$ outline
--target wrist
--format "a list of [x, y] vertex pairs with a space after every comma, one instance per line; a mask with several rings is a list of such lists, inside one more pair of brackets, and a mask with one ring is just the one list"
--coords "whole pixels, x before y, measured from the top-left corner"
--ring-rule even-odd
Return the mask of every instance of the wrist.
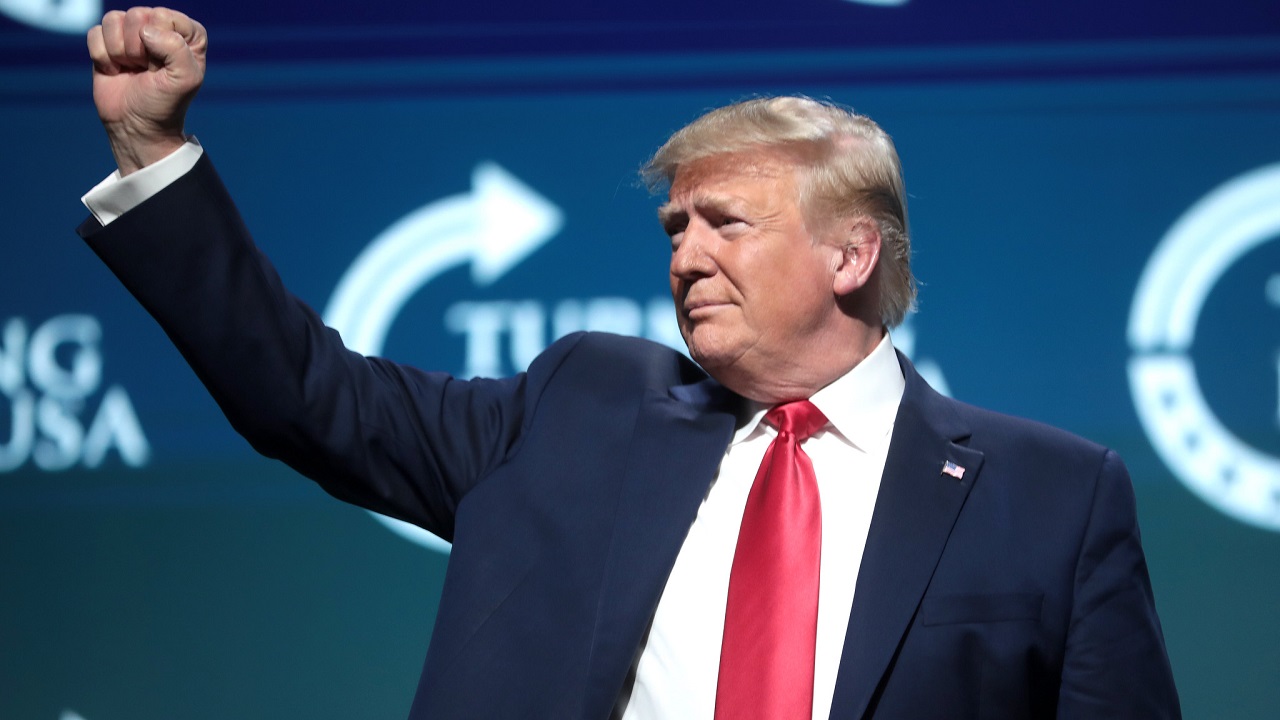
[[112, 152], [122, 177], [165, 158], [183, 146], [187, 140], [186, 136], [180, 129], [175, 131], [171, 130], [141, 133], [124, 128], [107, 126], [106, 128]]

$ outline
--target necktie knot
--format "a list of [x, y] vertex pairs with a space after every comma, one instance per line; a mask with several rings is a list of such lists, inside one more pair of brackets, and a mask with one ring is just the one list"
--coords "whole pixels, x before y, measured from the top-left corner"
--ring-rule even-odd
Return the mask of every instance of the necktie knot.
[[821, 411], [809, 400], [800, 400], [782, 404], [771, 409], [765, 416], [765, 421], [778, 429], [779, 433], [789, 433], [795, 436], [797, 443], [802, 442], [826, 425], [828, 421]]

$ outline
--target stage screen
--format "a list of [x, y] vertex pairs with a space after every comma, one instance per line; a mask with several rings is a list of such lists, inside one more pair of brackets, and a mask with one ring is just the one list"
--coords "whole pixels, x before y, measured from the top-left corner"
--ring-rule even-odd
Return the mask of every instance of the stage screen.
[[[1271, 719], [1280, 705], [1280, 572], [1280, 11], [1272, 1], [1077, 3], [1062, 8], [1007, 1], [843, 0], [613, 4], [488, 2], [463, 7], [193, 0], [179, 6], [210, 29], [209, 76], [187, 120], [287, 284], [361, 351], [463, 376], [516, 374], [553, 339], [581, 328], [636, 335], [681, 347], [666, 283], [669, 245], [636, 170], [670, 133], [709, 108], [754, 95], [796, 92], [845, 104], [877, 120], [893, 137], [904, 162], [920, 304], [892, 338], [936, 388], [967, 402], [1057, 425], [1118, 450], [1133, 475], [1149, 569], [1186, 718]], [[96, 1], [0, 0], [0, 130], [4, 136], [0, 199], [7, 225], [0, 268], [0, 719], [53, 720], [405, 717], [421, 669], [448, 557], [444, 544], [334, 500], [292, 470], [258, 456], [232, 430], [169, 341], [73, 232], [87, 214], [77, 199], [115, 168], [92, 104], [83, 30], [105, 10]]]

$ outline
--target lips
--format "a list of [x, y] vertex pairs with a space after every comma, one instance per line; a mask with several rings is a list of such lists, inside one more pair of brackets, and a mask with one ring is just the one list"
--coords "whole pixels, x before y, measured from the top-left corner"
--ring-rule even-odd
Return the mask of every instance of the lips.
[[684, 314], [688, 317], [693, 318], [713, 312], [717, 309], [729, 306], [731, 303], [723, 301], [711, 300], [686, 300], [684, 304]]

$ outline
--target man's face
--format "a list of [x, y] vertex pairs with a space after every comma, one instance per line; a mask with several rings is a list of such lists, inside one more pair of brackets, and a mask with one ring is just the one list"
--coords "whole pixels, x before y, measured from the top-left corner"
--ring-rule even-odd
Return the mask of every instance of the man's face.
[[832, 281], [841, 256], [840, 248], [812, 235], [799, 206], [798, 169], [782, 155], [765, 151], [714, 156], [680, 167], [673, 179], [668, 202], [658, 212], [672, 243], [670, 281], [680, 329], [692, 357], [726, 386], [756, 400], [778, 400], [755, 388], [805, 372], [813, 353], [822, 353], [828, 343], [841, 341], [833, 333], [835, 315], [839, 314]]

